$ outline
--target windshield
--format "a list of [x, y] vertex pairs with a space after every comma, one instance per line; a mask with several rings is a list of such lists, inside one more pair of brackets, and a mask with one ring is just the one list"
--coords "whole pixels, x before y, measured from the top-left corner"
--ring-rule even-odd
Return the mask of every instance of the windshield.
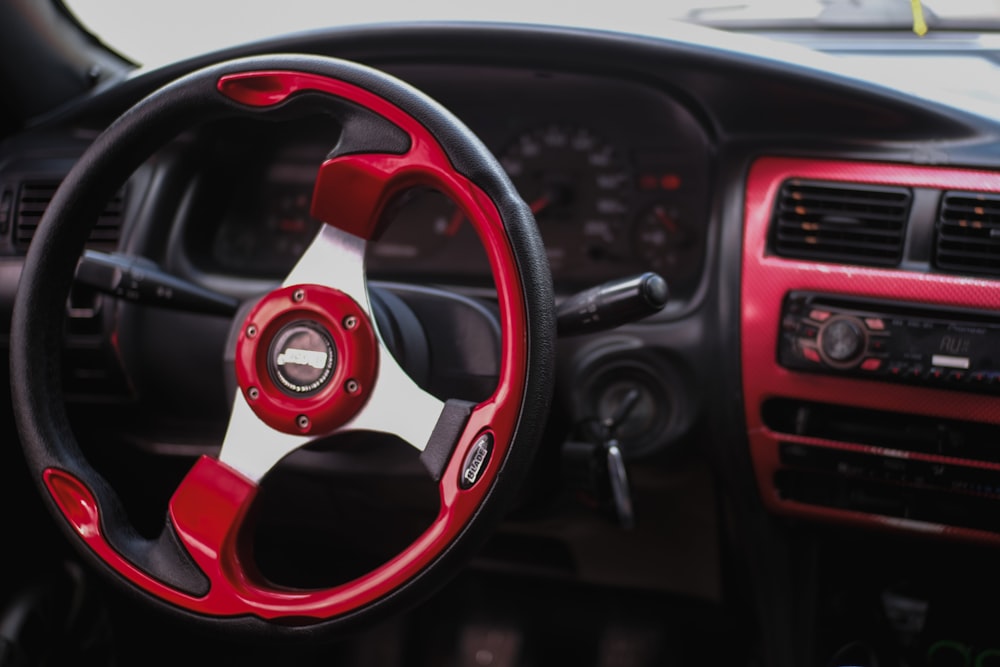
[[72, 13], [105, 43], [139, 64], [153, 66], [279, 34], [336, 26], [405, 21], [494, 21], [579, 26], [640, 33], [653, 32], [662, 21], [677, 20], [728, 28], [885, 28], [919, 32], [922, 21], [931, 29], [947, 27], [976, 28], [1000, 28], [1000, 0], [939, 0], [935, 2], [912, 0], [758, 0], [740, 3], [721, 0], [675, 0], [656, 4], [645, 0], [618, 0], [612, 3], [580, 3], [575, 0], [506, 0], [496, 3], [458, 2], [451, 0], [422, 0], [418, 3], [334, 2], [327, 0], [242, 0], [239, 4], [194, 0], [173, 0], [164, 3], [141, 0], [63, 0]]

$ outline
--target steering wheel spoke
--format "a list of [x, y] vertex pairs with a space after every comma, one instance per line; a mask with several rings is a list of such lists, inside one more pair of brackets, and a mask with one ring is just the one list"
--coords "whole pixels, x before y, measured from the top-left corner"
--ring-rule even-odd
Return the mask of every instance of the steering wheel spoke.
[[365, 249], [367, 244], [364, 239], [329, 224], [323, 224], [310, 244], [281, 284], [286, 287], [309, 284], [332, 287], [349, 296], [370, 316], [371, 310], [366, 281], [365, 264]]
[[[418, 451], [423, 452], [443, 415], [445, 403], [422, 389], [408, 376], [382, 344], [380, 368], [367, 401], [354, 417], [333, 432], [372, 431], [395, 435]], [[282, 458], [314, 441], [323, 434], [314, 436], [298, 435], [277, 430], [260, 419], [250, 406], [249, 402], [238, 396], [233, 402], [229, 423], [219, 457], [220, 461], [230, 466], [254, 482], [259, 482]]]
[[395, 435], [418, 451], [424, 450], [444, 408], [444, 402], [419, 387], [406, 373], [382, 343], [380, 359], [380, 371], [367, 402], [353, 419], [342, 427], [342, 431], [356, 430], [374, 431]]
[[311, 437], [280, 432], [269, 426], [255, 415], [247, 402], [238, 397], [233, 402], [228, 425], [219, 456], [219, 461], [226, 464], [239, 472], [253, 482], [257, 483], [284, 457], [315, 439]]

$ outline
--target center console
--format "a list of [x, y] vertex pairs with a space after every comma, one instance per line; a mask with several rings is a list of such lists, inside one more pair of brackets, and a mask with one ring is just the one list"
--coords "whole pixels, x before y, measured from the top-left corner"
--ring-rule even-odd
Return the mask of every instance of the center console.
[[774, 513], [982, 543], [1000, 543], [1000, 274], [1000, 261], [989, 260], [1000, 250], [1000, 217], [992, 217], [1000, 194], [1000, 174], [982, 171], [884, 164], [764, 158], [752, 165], [747, 184], [741, 306], [741, 351], [747, 428], [757, 482], [764, 503]]

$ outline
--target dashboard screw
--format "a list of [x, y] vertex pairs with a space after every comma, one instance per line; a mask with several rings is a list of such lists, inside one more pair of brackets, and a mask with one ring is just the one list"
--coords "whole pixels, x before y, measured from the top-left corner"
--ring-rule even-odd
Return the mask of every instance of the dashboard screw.
[[357, 326], [358, 320], [356, 316], [352, 315], [349, 315], [344, 318], [343, 322], [343, 326], [348, 330], [353, 329]]
[[298, 303], [303, 301], [305, 297], [305, 293], [303, 289], [297, 289], [293, 292], [292, 297], [293, 301]]
[[249, 338], [253, 338], [257, 336], [258, 331], [256, 326], [251, 324], [247, 327], [246, 332], [246, 336]]
[[354, 379], [350, 379], [346, 381], [344, 386], [346, 391], [350, 394], [356, 394], [360, 390], [360, 386], [358, 382]]
[[299, 415], [296, 420], [296, 424], [300, 430], [304, 431], [308, 429], [310, 425], [310, 419], [305, 415]]
[[250, 387], [248, 390], [248, 395], [251, 400], [257, 400], [260, 394], [259, 389], [255, 387]]

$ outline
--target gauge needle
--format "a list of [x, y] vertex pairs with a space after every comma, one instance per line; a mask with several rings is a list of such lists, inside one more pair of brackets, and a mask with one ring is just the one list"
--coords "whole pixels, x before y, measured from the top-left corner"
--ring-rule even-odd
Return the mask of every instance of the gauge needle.
[[559, 183], [550, 183], [545, 186], [543, 193], [529, 203], [529, 207], [533, 214], [537, 216], [544, 211], [554, 206], [563, 206], [572, 203], [574, 193], [567, 184]]
[[444, 236], [452, 237], [458, 232], [465, 217], [462, 209], [456, 206], [450, 218], [447, 226], [444, 231]]
[[664, 225], [670, 232], [677, 232], [678, 230], [677, 225], [670, 215], [669, 216], [662, 206], [655, 206], [654, 213], [658, 221]]
[[545, 194], [531, 202], [529, 205], [532, 214], [537, 216], [540, 212], [547, 208], [553, 201], [553, 199], [550, 194]]

